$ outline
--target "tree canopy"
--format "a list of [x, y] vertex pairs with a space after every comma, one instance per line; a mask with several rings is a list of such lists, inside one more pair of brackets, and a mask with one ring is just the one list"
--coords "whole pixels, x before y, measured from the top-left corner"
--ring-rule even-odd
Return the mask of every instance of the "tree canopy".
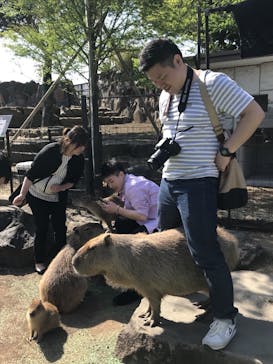
[[[2, 2], [0, 9], [0, 36], [9, 40], [9, 44], [17, 55], [30, 57], [37, 61], [45, 73], [45, 67], [49, 67], [56, 72], [60, 72], [69, 57], [76, 52], [89, 34], [93, 43], [95, 71], [99, 68], [106, 70], [118, 65], [113, 45], [121, 52], [132, 70], [139, 50], [147, 40], [156, 37], [170, 37], [181, 45], [188, 41], [196, 43], [197, 37], [197, 5], [202, 8], [202, 31], [204, 31], [204, 10], [211, 7], [218, 7], [238, 3], [239, 0], [228, 1], [224, 0], [213, 1], [205, 0], [152, 0], [103, 0], [99, 1], [93, 0], [10, 0]], [[234, 49], [239, 47], [239, 38], [237, 29], [231, 14], [224, 12], [210, 14], [211, 49]], [[86, 46], [80, 53], [73, 65], [73, 69], [80, 71], [81, 66], [88, 63], [88, 51]], [[89, 31], [87, 24], [85, 7], [88, 2], [91, 9], [91, 16], [89, 20]]]

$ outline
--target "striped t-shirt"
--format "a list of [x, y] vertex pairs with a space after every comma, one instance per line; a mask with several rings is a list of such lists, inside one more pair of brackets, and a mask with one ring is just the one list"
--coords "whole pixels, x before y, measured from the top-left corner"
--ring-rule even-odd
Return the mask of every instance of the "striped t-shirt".
[[[209, 177], [218, 177], [218, 172], [215, 162], [215, 158], [219, 145], [208, 114], [200, 93], [199, 84], [198, 79], [192, 81], [191, 87], [186, 109], [180, 116], [175, 141], [180, 144], [181, 150], [179, 154], [168, 159], [165, 163], [162, 173], [162, 177], [170, 180]], [[252, 100], [254, 98], [241, 88], [233, 80], [223, 73], [218, 73], [210, 71], [200, 71], [205, 73], [205, 82], [208, 91], [217, 113], [220, 122], [224, 129], [229, 129], [228, 121], [227, 117], [238, 118], [240, 114]], [[159, 102], [159, 106], [160, 118], [163, 125], [163, 138], [172, 138], [175, 133], [177, 121], [179, 116], [178, 107], [180, 99], [180, 94], [173, 96], [168, 109], [167, 106], [169, 99], [169, 93], [162, 91]], [[192, 127], [187, 131], [183, 132], [183, 130]]]

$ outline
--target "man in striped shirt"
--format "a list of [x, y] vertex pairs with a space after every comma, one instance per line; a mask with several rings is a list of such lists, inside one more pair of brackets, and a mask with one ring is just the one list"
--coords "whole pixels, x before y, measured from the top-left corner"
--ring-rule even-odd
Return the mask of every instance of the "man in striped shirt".
[[[216, 234], [217, 218], [217, 200], [218, 178], [219, 171], [224, 171], [230, 161], [232, 155], [253, 133], [264, 118], [264, 113], [252, 97], [227, 76], [222, 73], [192, 69], [184, 63], [182, 55], [176, 44], [167, 39], [156, 39], [147, 43], [140, 54], [140, 70], [144, 72], [156, 87], [162, 89], [159, 102], [159, 111], [162, 124], [163, 138], [169, 138], [179, 144], [181, 150], [175, 155], [170, 157], [164, 164], [160, 188], [158, 210], [159, 228], [163, 230], [176, 227], [183, 224], [190, 251], [196, 263], [204, 272], [209, 288], [214, 319], [207, 334], [202, 340], [202, 344], [207, 345], [215, 350], [224, 348], [231, 340], [236, 332], [236, 324], [235, 320], [238, 310], [234, 306], [233, 285], [230, 273], [218, 243]], [[236, 130], [221, 147], [218, 142], [200, 92], [198, 77], [203, 77], [211, 99], [217, 112], [218, 117], [224, 128], [229, 128], [226, 124], [226, 117], [239, 118]]]

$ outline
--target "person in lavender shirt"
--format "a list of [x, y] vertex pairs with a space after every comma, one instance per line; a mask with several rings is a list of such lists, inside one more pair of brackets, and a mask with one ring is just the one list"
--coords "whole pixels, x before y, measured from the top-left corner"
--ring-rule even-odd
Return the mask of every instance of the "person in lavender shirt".
[[[101, 173], [103, 181], [108, 187], [116, 193], [124, 203], [122, 207], [111, 201], [108, 201], [102, 204], [103, 211], [116, 215], [114, 226], [115, 232], [119, 234], [132, 234], [140, 232], [151, 233], [157, 230], [158, 223], [157, 214], [157, 202], [159, 190], [159, 186], [155, 183], [142, 176], [136, 176], [132, 174], [128, 174], [122, 164], [116, 161], [114, 162], [107, 162], [103, 164]], [[119, 305], [124, 305], [139, 300], [139, 296], [135, 291], [129, 290], [120, 294], [114, 298], [114, 304]]]

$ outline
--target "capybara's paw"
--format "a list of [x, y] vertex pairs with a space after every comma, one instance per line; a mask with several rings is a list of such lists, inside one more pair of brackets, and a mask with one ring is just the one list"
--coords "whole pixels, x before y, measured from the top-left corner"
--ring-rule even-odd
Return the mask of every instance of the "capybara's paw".
[[151, 319], [148, 319], [144, 321], [144, 326], [154, 327], [159, 326], [160, 321], [158, 319], [154, 319], [150, 318]]
[[140, 317], [141, 318], [147, 319], [151, 317], [151, 313], [150, 310], [148, 310], [138, 316]]
[[154, 327], [153, 326], [153, 320], [152, 319], [148, 319], [144, 321], [144, 326]]
[[148, 326], [153, 327], [158, 326], [160, 322], [160, 319], [158, 315], [155, 315], [151, 313], [151, 314], [144, 319], [144, 326]]
[[31, 342], [36, 340], [38, 336], [36, 332], [34, 333], [26, 339], [28, 340], [26, 341]]

